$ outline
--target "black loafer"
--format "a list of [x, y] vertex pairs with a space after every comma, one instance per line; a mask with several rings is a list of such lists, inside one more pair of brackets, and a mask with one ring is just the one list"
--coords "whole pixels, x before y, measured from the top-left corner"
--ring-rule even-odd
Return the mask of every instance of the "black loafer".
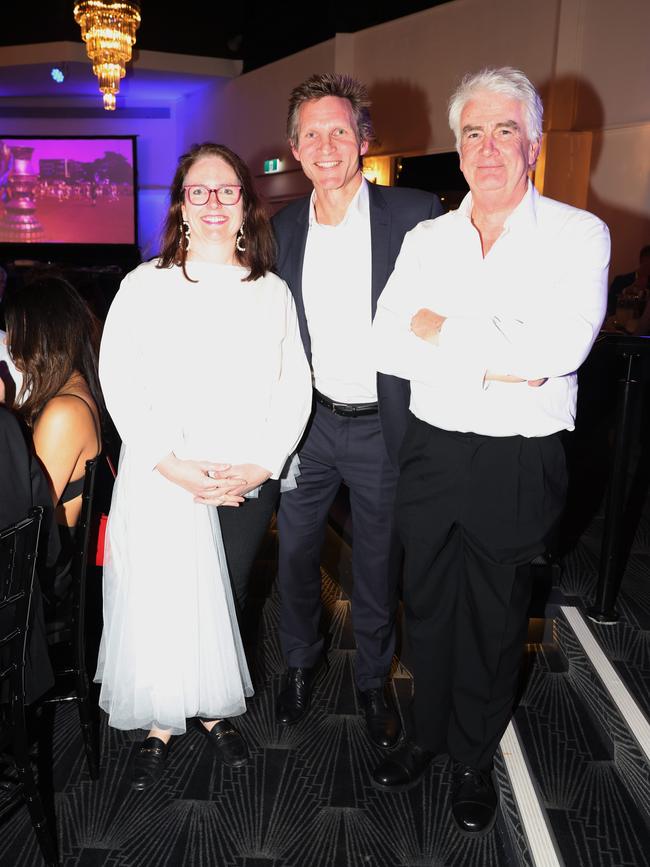
[[245, 764], [249, 757], [248, 748], [243, 737], [228, 718], [217, 722], [209, 732], [200, 720], [199, 726], [209, 741], [218, 759], [227, 766], [236, 768]]
[[478, 837], [488, 833], [494, 826], [497, 812], [498, 800], [491, 771], [481, 771], [455, 762], [452, 773], [452, 781], [451, 798], [452, 814], [457, 826], [463, 833]]
[[169, 744], [156, 737], [148, 737], [141, 744], [135, 756], [132, 767], [132, 775], [131, 788], [136, 791], [142, 791], [148, 788], [158, 780], [163, 772], [169, 748]]
[[364, 710], [366, 723], [369, 736], [373, 743], [382, 748], [392, 748], [397, 742], [401, 729], [399, 717], [396, 711], [388, 702], [384, 688], [372, 688], [358, 693]]
[[276, 704], [276, 721], [282, 725], [293, 725], [303, 718], [309, 709], [314, 683], [321, 670], [321, 665], [308, 668], [288, 668], [283, 689], [278, 696]]
[[423, 749], [413, 742], [407, 740], [383, 760], [372, 773], [371, 782], [376, 788], [387, 791], [405, 791], [416, 785], [434, 757], [435, 753]]

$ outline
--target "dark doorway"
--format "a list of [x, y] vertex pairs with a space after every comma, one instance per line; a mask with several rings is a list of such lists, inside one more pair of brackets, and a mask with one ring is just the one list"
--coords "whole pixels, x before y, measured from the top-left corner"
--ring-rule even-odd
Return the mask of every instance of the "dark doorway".
[[409, 157], [399, 157], [396, 162], [396, 172], [395, 185], [420, 189], [438, 194], [445, 209], [450, 210], [456, 209], [469, 189], [464, 177], [459, 167], [459, 158], [456, 152]]

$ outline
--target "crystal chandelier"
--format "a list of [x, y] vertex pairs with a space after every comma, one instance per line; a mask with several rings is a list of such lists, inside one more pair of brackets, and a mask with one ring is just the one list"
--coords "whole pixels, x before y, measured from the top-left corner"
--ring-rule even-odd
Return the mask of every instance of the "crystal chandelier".
[[113, 111], [117, 105], [115, 95], [119, 92], [120, 79], [125, 76], [125, 64], [131, 60], [132, 48], [136, 40], [136, 31], [141, 21], [139, 0], [81, 0], [74, 5], [74, 20], [80, 25], [82, 37], [87, 46], [87, 53], [93, 64], [93, 72], [99, 80], [99, 88], [103, 95], [104, 109]]

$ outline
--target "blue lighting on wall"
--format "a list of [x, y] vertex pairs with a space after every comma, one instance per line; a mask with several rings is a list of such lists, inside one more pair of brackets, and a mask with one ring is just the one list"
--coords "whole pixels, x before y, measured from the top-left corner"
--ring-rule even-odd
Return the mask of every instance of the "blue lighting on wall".
[[50, 72], [51, 77], [56, 83], [60, 84], [64, 81], [65, 77], [64, 71], [59, 67], [53, 67]]

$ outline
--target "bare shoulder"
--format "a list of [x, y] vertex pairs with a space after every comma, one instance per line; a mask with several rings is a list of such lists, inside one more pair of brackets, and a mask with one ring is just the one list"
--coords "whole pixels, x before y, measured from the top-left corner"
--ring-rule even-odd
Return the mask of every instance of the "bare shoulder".
[[95, 431], [95, 421], [93, 417], [96, 412], [92, 398], [88, 395], [61, 394], [50, 399], [40, 414], [35, 424], [35, 430], [40, 434], [63, 435], [89, 428]]

